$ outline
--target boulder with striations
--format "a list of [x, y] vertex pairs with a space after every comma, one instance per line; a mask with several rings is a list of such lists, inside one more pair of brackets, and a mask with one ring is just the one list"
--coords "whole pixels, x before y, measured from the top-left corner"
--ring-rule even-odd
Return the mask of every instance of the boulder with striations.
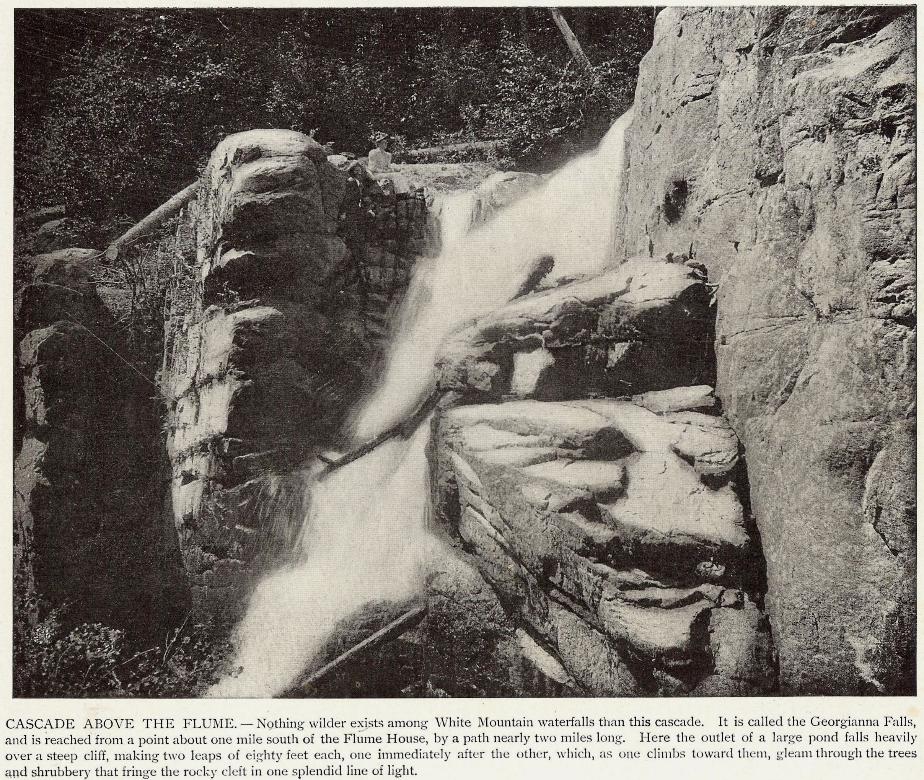
[[597, 695], [707, 694], [728, 695], [771, 691], [775, 684], [773, 650], [759, 602], [761, 598], [761, 552], [738, 493], [743, 489], [738, 440], [722, 417], [703, 412], [715, 404], [708, 387], [651, 392], [631, 400], [604, 399], [551, 402], [528, 400], [460, 407], [441, 413], [433, 445], [438, 514], [449, 536], [457, 535], [485, 578], [496, 589], [513, 625], [522, 624], [542, 639], [581, 692]]
[[681, 262], [654, 262], [639, 257], [601, 275], [528, 293], [455, 333], [443, 346], [437, 361], [439, 386], [481, 400], [514, 396], [550, 400], [586, 397], [590, 395], [622, 396], [641, 390], [652, 390], [712, 382], [710, 351], [713, 315], [709, 306], [710, 294], [701, 271]]

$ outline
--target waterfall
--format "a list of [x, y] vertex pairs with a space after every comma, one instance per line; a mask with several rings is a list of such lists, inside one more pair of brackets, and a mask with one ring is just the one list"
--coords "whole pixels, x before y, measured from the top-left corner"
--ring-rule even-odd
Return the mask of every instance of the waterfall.
[[[294, 563], [268, 575], [257, 587], [239, 629], [238, 675], [225, 678], [208, 693], [214, 697], [267, 697], [283, 692], [305, 671], [337, 623], [371, 601], [402, 601], [417, 593], [440, 548], [426, 529], [430, 495], [425, 452], [430, 426], [425, 420], [408, 439], [391, 439], [362, 458], [319, 479], [317, 469], [304, 472], [304, 489], [310, 497]], [[350, 423], [350, 434], [356, 442], [366, 441], [406, 419], [433, 390], [435, 361], [442, 341], [461, 326], [505, 304], [517, 294], [541, 257], [555, 258], [545, 283], [598, 273], [611, 264], [619, 180], [623, 165], [623, 134], [631, 118], [631, 110], [614, 124], [597, 149], [570, 162], [538, 187], [482, 223], [472, 227], [472, 195], [444, 196], [439, 204], [442, 247], [439, 256], [419, 261], [397, 320], [385, 368], [377, 386], [361, 404]]]

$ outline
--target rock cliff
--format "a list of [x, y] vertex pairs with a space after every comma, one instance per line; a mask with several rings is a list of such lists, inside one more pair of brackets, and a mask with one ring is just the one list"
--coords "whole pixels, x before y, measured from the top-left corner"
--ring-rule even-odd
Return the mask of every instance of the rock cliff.
[[641, 64], [633, 121], [627, 139], [620, 254], [693, 253], [719, 285], [716, 333], [717, 396], [746, 453], [753, 506], [767, 561], [767, 607], [779, 656], [781, 689], [788, 693], [900, 693], [913, 687], [915, 616], [915, 80], [913, 11], [897, 7], [853, 8], [668, 9], [659, 14], [653, 47]]
[[[412, 266], [422, 255], [439, 250], [438, 231], [423, 188], [382, 186], [360, 171], [352, 178], [344, 160], [328, 160], [326, 151], [308, 136], [294, 131], [256, 130], [229, 136], [215, 148], [202, 178], [201, 193], [189, 216], [196, 232], [196, 287], [175, 289], [170, 302], [161, 382], [167, 401], [167, 449], [172, 469], [170, 502], [196, 611], [234, 620], [242, 608], [252, 576], [290, 551], [306, 511], [299, 469], [314, 453], [337, 445], [346, 416], [376, 371], [392, 315], [406, 288]], [[427, 166], [421, 178], [438, 188], [471, 187], [491, 170], [451, 170], [452, 166]], [[414, 166], [404, 166], [400, 175], [416, 181]]]
[[[437, 417], [432, 445], [434, 494], [438, 520], [451, 541], [495, 591], [497, 602], [485, 601], [478, 575], [450, 568], [431, 582], [431, 613], [446, 612], [443, 594], [449, 586], [471, 614], [446, 618], [469, 626], [473, 635], [510, 635], [492, 662], [487, 651], [477, 664], [436, 664], [433, 683], [457, 694], [469, 688], [485, 693], [533, 694], [562, 687], [574, 695], [738, 695], [771, 691], [776, 685], [773, 651], [763, 610], [762, 554], [747, 509], [747, 481], [739, 462], [739, 440], [719, 412], [711, 387], [699, 383], [711, 374], [711, 316], [709, 289], [700, 266], [638, 258], [596, 277], [528, 294], [459, 333], [446, 345], [441, 361], [441, 383], [456, 392], [456, 403], [494, 401], [446, 409]], [[539, 672], [513, 681], [470, 669], [519, 668], [529, 658]], [[510, 641], [521, 634], [529, 643]]]
[[[514, 300], [458, 329], [441, 345], [434, 370], [443, 399], [434, 414], [428, 455], [436, 532], [445, 552], [426, 584], [427, 617], [411, 633], [366, 657], [364, 670], [342, 669], [316, 689], [330, 695], [611, 695], [899, 694], [913, 691], [916, 617], [915, 422], [916, 236], [914, 11], [898, 7], [666, 8], [658, 17], [653, 48], [642, 61], [616, 204], [566, 202], [563, 208], [614, 210], [617, 236], [608, 268], [548, 277], [556, 258], [540, 256]], [[469, 191], [469, 222], [455, 226], [454, 238], [544, 182], [541, 176], [496, 172], [484, 165], [403, 165], [378, 180], [295, 130], [255, 130], [226, 137], [212, 153], [182, 229], [195, 234], [195, 256], [183, 258], [195, 277], [176, 282], [168, 294], [162, 369], [154, 389], [121, 358], [105, 291], [92, 281], [97, 252], [59, 247], [81, 241], [78, 222], [49, 222], [32, 245], [48, 250], [17, 267], [14, 542], [18, 594], [80, 603], [75, 619], [127, 622], [139, 610], [187, 608], [173, 588], [173, 571], [181, 565], [197, 617], [237, 618], [253, 576], [291, 551], [306, 509], [301, 470], [315, 455], [340, 444], [349, 411], [377, 377], [391, 322], [416, 263], [439, 250], [440, 193]], [[343, 621], [320, 657], [334, 657], [410, 605], [374, 602]]]
[[54, 607], [68, 606], [66, 621], [102, 622], [153, 634], [159, 630], [159, 620], [172, 621], [183, 607], [175, 558], [176, 540], [161, 524], [159, 471], [161, 467], [159, 425], [153, 387], [119, 355], [124, 351], [112, 317], [91, 280], [96, 251], [84, 249], [66, 249], [25, 259], [16, 305], [17, 383], [20, 389], [19, 433], [14, 465], [14, 568], [19, 609], [33, 610], [36, 596]]

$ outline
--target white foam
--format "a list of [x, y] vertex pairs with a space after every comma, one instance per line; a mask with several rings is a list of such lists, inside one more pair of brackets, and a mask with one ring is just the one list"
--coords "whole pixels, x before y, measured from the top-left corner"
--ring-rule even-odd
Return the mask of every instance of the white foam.
[[[403, 600], [417, 592], [435, 549], [427, 528], [429, 492], [425, 451], [430, 425], [425, 421], [409, 440], [392, 440], [319, 482], [307, 474], [304, 487], [311, 497], [295, 563], [267, 576], [256, 589], [239, 629], [238, 676], [225, 678], [208, 693], [212, 696], [272, 697], [286, 690], [308, 667], [336, 624], [372, 600]], [[380, 383], [361, 405], [350, 426], [355, 441], [365, 441], [405, 419], [433, 389], [435, 358], [442, 340], [460, 326], [509, 302], [519, 291], [540, 258], [552, 255], [555, 264], [544, 282], [598, 273], [611, 264], [619, 177], [623, 166], [623, 133], [631, 118], [631, 111], [618, 120], [595, 151], [577, 159], [482, 224], [473, 227], [475, 200], [471, 195], [445, 196], [439, 204], [442, 229], [440, 256], [419, 262], [396, 323], [395, 335]]]

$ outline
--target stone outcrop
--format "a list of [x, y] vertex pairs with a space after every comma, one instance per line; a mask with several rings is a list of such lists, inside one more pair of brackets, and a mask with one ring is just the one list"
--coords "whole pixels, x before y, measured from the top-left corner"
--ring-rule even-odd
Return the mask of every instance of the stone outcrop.
[[[491, 636], [500, 650], [490, 661], [474, 656], [464, 666], [474, 669], [521, 667], [515, 636], [528, 638], [536, 668], [546, 672], [513, 680], [504, 675], [468, 674], [456, 664], [435, 663], [429, 677], [440, 688], [459, 695], [473, 685], [485, 694], [536, 695], [537, 690], [589, 695], [740, 695], [771, 692], [776, 688], [775, 656], [763, 609], [763, 562], [748, 506], [748, 487], [737, 436], [721, 414], [711, 386], [701, 383], [713, 375], [711, 291], [703, 267], [682, 258], [655, 262], [643, 256], [593, 278], [528, 293], [455, 333], [445, 344], [438, 362], [440, 386], [454, 392], [455, 403], [479, 403], [442, 410], [436, 417], [431, 452], [434, 504], [441, 529], [482, 577], [441, 574], [434, 580], [471, 608], [456, 619], [474, 637]], [[496, 603], [483, 599], [485, 581], [496, 594]], [[430, 638], [447, 656], [449, 643]]]
[[168, 400], [167, 449], [172, 468], [171, 504], [195, 605], [207, 604], [216, 615], [235, 607], [251, 561], [285, 539], [287, 528], [262, 528], [283, 504], [298, 523], [298, 491], [272, 474], [286, 474], [312, 449], [332, 437], [364, 379], [363, 366], [370, 358], [359, 313], [350, 254], [337, 229], [346, 178], [328, 163], [324, 148], [300, 133], [281, 131], [251, 131], [226, 138], [212, 154], [191, 219], [195, 220], [199, 285], [194, 291], [178, 290], [168, 322], [161, 384]]
[[581, 690], [559, 661], [535, 636], [512, 620], [501, 600], [501, 595], [478, 570], [478, 557], [457, 549], [454, 554], [445, 556], [430, 577], [427, 586], [427, 621], [418, 631], [417, 641], [422, 648], [420, 694], [444, 696], [580, 696]]
[[[111, 319], [91, 280], [94, 250], [68, 249], [27, 259], [27, 280], [17, 295], [16, 310], [20, 439], [14, 465], [14, 567], [18, 597], [36, 596], [57, 607], [67, 605], [66, 620], [108, 623], [115, 626], [133, 625], [141, 632], [158, 632], [159, 620], [171, 620], [170, 610], [183, 608], [174, 576], [175, 539], [161, 525], [157, 407], [152, 398], [153, 390], [119, 354], [122, 348]], [[30, 610], [28, 599], [17, 606]]]
[[171, 502], [194, 604], [201, 611], [234, 620], [253, 574], [288, 550], [305, 511], [299, 467], [318, 451], [336, 445], [348, 411], [376, 370], [391, 320], [418, 257], [439, 248], [426, 192], [417, 186], [400, 193], [379, 186], [368, 174], [335, 157], [306, 135], [292, 131], [256, 130], [230, 136], [217, 146], [202, 177], [199, 198], [189, 213], [197, 235], [196, 286], [174, 290], [167, 324], [161, 384], [168, 399], [167, 448], [172, 467]]
[[[462, 327], [442, 344], [435, 368], [442, 401], [433, 415], [429, 455], [436, 529], [447, 548], [426, 585], [427, 618], [412, 631], [317, 685], [321, 695], [601, 695], [901, 694], [914, 691], [916, 538], [915, 507], [915, 111], [914, 12], [903, 7], [664, 9], [642, 67], [625, 152], [611, 269], [599, 275], [547, 281], [556, 258], [541, 257], [511, 303]], [[294, 130], [254, 130], [225, 138], [210, 157], [183, 229], [195, 232], [196, 257], [180, 258], [195, 278], [177, 276], [168, 298], [163, 366], [155, 390], [121, 354], [107, 291], [93, 284], [93, 250], [62, 249], [17, 264], [14, 545], [17, 594], [76, 604], [71, 619], [123, 625], [183, 604], [171, 574], [180, 557], [196, 618], [236, 619], [253, 576], [291, 550], [306, 510], [302, 465], [338, 444], [351, 407], [378, 374], [390, 326], [418, 258], [439, 250], [441, 196], [466, 189], [472, 209], [452, 239], [543, 182], [542, 176], [495, 172], [486, 165], [398, 165], [376, 178]], [[329, 661], [410, 605], [374, 602], [342, 622], [318, 658]], [[42, 224], [28, 246], [51, 250], [82, 242], [81, 226], [57, 211], [25, 218], [23, 227]], [[156, 452], [162, 422], [168, 463]], [[160, 513], [166, 480], [169, 534]], [[155, 416], [154, 392], [165, 401], [164, 419]]]
[[677, 262], [651, 262], [641, 257], [597, 277], [541, 291], [517, 299], [450, 337], [437, 360], [440, 387], [485, 399], [513, 396], [550, 400], [596, 395], [620, 396], [638, 391], [712, 382], [710, 294], [702, 270]]
[[693, 253], [719, 285], [716, 333], [717, 394], [747, 453], [752, 503], [767, 559], [767, 608], [779, 654], [781, 690], [791, 694], [903, 693], [913, 689], [915, 614], [914, 416], [915, 412], [915, 79], [913, 11], [900, 7], [806, 8], [667, 9], [658, 16], [654, 46], [641, 64], [633, 121], [627, 135], [620, 255]]
[[710, 387], [653, 392], [628, 401], [609, 399], [557, 402], [522, 401], [458, 407], [440, 417], [436, 442], [439, 515], [451, 533], [457, 533], [487, 581], [497, 590], [508, 622], [530, 632], [565, 671], [572, 690], [595, 695], [709, 694], [737, 695], [771, 690], [775, 683], [771, 645], [759, 602], [760, 555], [738, 494], [738, 441], [726, 422], [716, 415]]

